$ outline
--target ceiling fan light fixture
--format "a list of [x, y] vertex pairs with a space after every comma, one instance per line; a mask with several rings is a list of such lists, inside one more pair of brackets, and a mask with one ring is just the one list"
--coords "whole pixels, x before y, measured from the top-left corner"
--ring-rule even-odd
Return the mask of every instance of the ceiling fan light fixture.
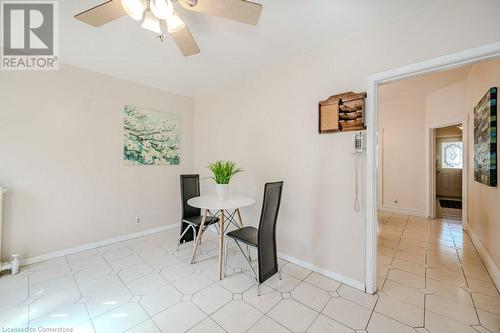
[[150, 3], [150, 8], [153, 14], [158, 18], [162, 20], [168, 19], [174, 15], [174, 7], [171, 1], [172, 0], [151, 0]]
[[159, 34], [163, 34], [162, 33], [160, 26], [160, 22], [158, 18], [150, 11], [149, 10], [145, 12], [143, 21], [141, 25], [142, 28], [155, 32]]
[[129, 16], [135, 20], [140, 21], [143, 17], [145, 11], [147, 7], [147, 4], [145, 0], [121, 0], [121, 3], [122, 7]]
[[184, 28], [185, 27], [185, 23], [176, 13], [169, 18], [167, 20], [168, 33], [174, 33]]

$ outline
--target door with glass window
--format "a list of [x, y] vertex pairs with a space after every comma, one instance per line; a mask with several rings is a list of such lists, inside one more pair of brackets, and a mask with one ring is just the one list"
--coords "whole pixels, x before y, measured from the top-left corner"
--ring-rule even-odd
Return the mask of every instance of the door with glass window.
[[437, 197], [462, 198], [462, 180], [463, 158], [463, 147], [462, 138], [458, 137], [456, 138], [438, 138], [436, 141], [436, 150], [437, 156], [436, 161], [437, 165], [436, 190]]

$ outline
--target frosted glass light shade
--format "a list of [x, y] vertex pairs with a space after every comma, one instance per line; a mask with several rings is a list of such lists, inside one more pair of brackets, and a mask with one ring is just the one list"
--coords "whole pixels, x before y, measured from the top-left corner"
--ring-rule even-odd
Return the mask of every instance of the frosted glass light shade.
[[121, 4], [126, 13], [135, 20], [139, 21], [142, 19], [147, 6], [147, 4], [145, 0], [121, 0]]

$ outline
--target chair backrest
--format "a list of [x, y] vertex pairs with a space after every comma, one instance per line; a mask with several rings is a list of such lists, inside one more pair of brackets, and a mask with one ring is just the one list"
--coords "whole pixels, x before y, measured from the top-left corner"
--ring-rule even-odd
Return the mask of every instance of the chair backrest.
[[187, 204], [187, 201], [192, 198], [200, 195], [199, 176], [198, 174], [190, 174], [186, 175], [180, 175], [180, 184], [182, 204], [182, 219], [190, 217], [199, 216], [201, 215], [201, 209], [193, 207]]
[[280, 182], [265, 183], [263, 202], [258, 233], [258, 253], [259, 275], [259, 282], [262, 283], [269, 278], [278, 272], [278, 265], [276, 239], [276, 225], [281, 198], [283, 183], [281, 180]]

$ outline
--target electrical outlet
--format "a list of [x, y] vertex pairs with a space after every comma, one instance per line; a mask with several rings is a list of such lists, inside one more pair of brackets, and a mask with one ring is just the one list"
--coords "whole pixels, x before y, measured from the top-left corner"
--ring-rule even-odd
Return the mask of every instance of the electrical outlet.
[[140, 224], [141, 222], [141, 218], [140, 217], [136, 217], [135, 222], [136, 224]]
[[283, 180], [285, 180], [287, 176], [287, 169], [281, 169], [281, 176]]

